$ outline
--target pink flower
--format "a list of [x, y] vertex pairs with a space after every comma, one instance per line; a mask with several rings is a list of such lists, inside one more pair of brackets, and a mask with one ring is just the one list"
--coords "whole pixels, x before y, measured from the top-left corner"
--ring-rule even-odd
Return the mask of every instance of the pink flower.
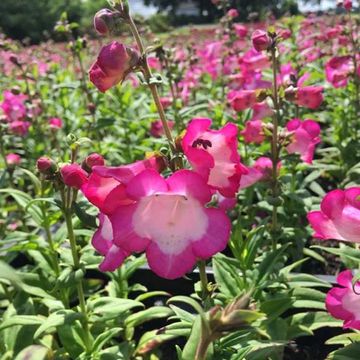
[[323, 101], [323, 87], [321, 86], [307, 86], [303, 87], [299, 87], [298, 89], [296, 102], [299, 106], [303, 106], [312, 109], [316, 109], [320, 106]]
[[[248, 173], [241, 177], [239, 189], [243, 189], [251, 186], [259, 181], [265, 181], [271, 178], [272, 174], [273, 163], [271, 159], [266, 157], [259, 157], [255, 162], [253, 166], [247, 167]], [[281, 161], [277, 165], [277, 170], [279, 173], [281, 166]]]
[[291, 37], [292, 33], [290, 29], [281, 29], [279, 32], [279, 36], [283, 39], [285, 40]]
[[289, 132], [293, 133], [292, 140], [290, 144], [286, 148], [289, 154], [295, 153], [299, 153], [301, 158], [305, 163], [312, 164], [313, 159], [316, 145], [321, 142], [320, 136], [320, 126], [316, 121], [309, 119], [302, 121], [299, 119], [293, 119], [287, 123], [286, 127]]
[[192, 119], [187, 128], [186, 133], [182, 141], [182, 145], [185, 155], [195, 171], [204, 177], [213, 190], [218, 190], [224, 197], [233, 197], [237, 191], [241, 176], [246, 171], [240, 161], [240, 157], [237, 150], [237, 142], [238, 130], [236, 125], [232, 123], [228, 123], [221, 130], [209, 130], [212, 120], [204, 118]]
[[137, 51], [131, 48], [129, 48], [115, 41], [114, 40], [111, 44], [104, 46], [101, 50], [96, 62], [91, 67], [89, 71], [90, 81], [102, 92], [106, 91], [124, 80], [126, 76], [137, 63], [139, 59], [139, 55]]
[[94, 234], [92, 240], [92, 244], [99, 253], [104, 256], [104, 259], [98, 268], [103, 272], [108, 271], [115, 271], [123, 262], [130, 254], [130, 252], [128, 252], [115, 245], [113, 241], [113, 230], [112, 225], [108, 217], [101, 213], [99, 215], [100, 225], [98, 229]]
[[307, 218], [315, 232], [313, 236], [323, 240], [332, 239], [360, 243], [360, 187], [354, 187], [344, 190], [337, 189], [330, 192], [322, 199], [320, 211], [312, 211], [308, 213]]
[[55, 171], [57, 167], [55, 162], [51, 159], [45, 156], [41, 156], [37, 161], [36, 166], [39, 172], [46, 175], [51, 173]]
[[134, 204], [119, 207], [110, 217], [113, 228], [114, 244], [127, 252], [140, 252], [145, 251], [150, 268], [159, 276], [169, 279], [179, 278], [192, 269], [198, 259], [206, 259], [225, 248], [229, 237], [231, 224], [224, 212], [219, 209], [204, 207], [211, 199], [211, 191], [201, 176], [189, 170], [179, 170], [166, 180], [154, 170], [148, 169], [133, 178], [127, 186], [127, 195], [135, 201]]
[[82, 185], [81, 190], [86, 198], [103, 213], [108, 215], [114, 212], [117, 207], [133, 203], [133, 200], [129, 199], [126, 193], [126, 184], [136, 175], [146, 169], [154, 169], [158, 171], [162, 171], [162, 163], [160, 159], [155, 156], [145, 160], [138, 161], [132, 164], [116, 167], [96, 166], [92, 168], [92, 172], [88, 179], [88, 181]]
[[69, 164], [62, 166], [60, 170], [63, 181], [65, 185], [78, 189], [79, 189], [88, 181], [87, 177], [89, 175], [83, 170], [79, 164], [73, 163], [74, 164]]
[[10, 132], [16, 135], [22, 136], [26, 136], [28, 133], [29, 127], [32, 125], [29, 123], [31, 122], [18, 120], [19, 121], [13, 121], [9, 124], [9, 128]]
[[104, 157], [100, 154], [97, 153], [93, 153], [89, 155], [84, 159], [82, 166], [83, 167], [85, 171], [90, 172], [94, 166], [103, 166], [105, 165], [105, 161]]
[[160, 98], [161, 105], [162, 105], [164, 109], [166, 109], [171, 106], [173, 102], [173, 98], [169, 97], [164, 97]]
[[21, 158], [18, 154], [12, 153], [8, 153], [10, 154], [6, 155], [6, 162], [9, 166], [13, 166], [18, 165], [21, 163]]
[[239, 15], [238, 11], [234, 8], [230, 9], [229, 9], [227, 13], [227, 16], [234, 19], [235, 18], [239, 16]]
[[234, 110], [238, 112], [252, 107], [256, 102], [257, 100], [256, 95], [256, 91], [254, 90], [241, 90], [237, 91], [235, 90], [231, 90], [228, 94], [227, 98], [231, 106]]
[[265, 118], [273, 115], [273, 111], [269, 105], [264, 101], [264, 102], [254, 104], [252, 107], [253, 113], [252, 119], [250, 120], [261, 120]]
[[50, 118], [49, 121], [49, 125], [52, 130], [58, 130], [62, 128], [63, 126], [63, 121], [59, 118]]
[[[158, 121], [153, 121], [151, 124], [150, 133], [153, 137], [158, 138], [162, 137], [164, 134], [164, 129], [161, 120], [156, 120]], [[174, 127], [175, 123], [174, 121], [168, 121], [169, 128], [171, 129]]]
[[26, 115], [26, 108], [24, 103], [28, 96], [21, 94], [16, 95], [11, 92], [6, 90], [3, 94], [4, 98], [3, 102], [1, 103], [1, 107], [4, 113], [7, 118], [8, 122], [18, 121], [23, 119]]
[[263, 142], [265, 138], [265, 137], [262, 130], [263, 130], [263, 124], [261, 120], [250, 120], [252, 121], [247, 121], [245, 124], [245, 129], [240, 132], [240, 134], [244, 137], [244, 141], [247, 143], [251, 143], [251, 142], [259, 144]]
[[160, 71], [161, 69], [161, 64], [158, 58], [156, 57], [148, 57], [147, 59], [149, 67], [155, 70]]
[[326, 63], [325, 68], [326, 77], [327, 81], [331, 83], [335, 88], [345, 87], [348, 82], [348, 77], [352, 70], [352, 64], [350, 56], [342, 56], [338, 57], [333, 57]]
[[271, 43], [271, 39], [266, 31], [258, 29], [254, 31], [252, 35], [252, 43], [254, 48], [259, 52], [265, 50], [266, 50], [270, 47]]
[[360, 282], [358, 281], [353, 285], [352, 281], [354, 277], [350, 269], [340, 272], [337, 278], [337, 283], [341, 286], [332, 288], [327, 294], [325, 302], [326, 308], [327, 310], [333, 317], [344, 321], [343, 328], [347, 328], [360, 330]]
[[114, 13], [110, 10], [105, 8], [100, 10], [95, 14], [94, 19], [94, 27], [98, 34], [103, 35], [108, 35], [112, 30], [115, 24], [114, 23]]
[[241, 24], [234, 24], [233, 26], [236, 34], [237, 34], [241, 39], [246, 37], [248, 33], [248, 31], [247, 27]]

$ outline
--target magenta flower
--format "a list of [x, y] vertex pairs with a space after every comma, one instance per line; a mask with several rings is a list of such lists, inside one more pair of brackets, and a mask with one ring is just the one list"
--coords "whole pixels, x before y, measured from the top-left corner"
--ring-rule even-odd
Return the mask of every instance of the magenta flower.
[[8, 122], [18, 121], [24, 119], [26, 115], [26, 107], [24, 103], [28, 96], [21, 94], [16, 95], [9, 91], [5, 90], [3, 94], [4, 98], [2, 103], [0, 105], [6, 117]]
[[104, 259], [98, 268], [102, 271], [115, 271], [123, 262], [130, 254], [130, 252], [128, 252], [115, 245], [113, 241], [113, 230], [112, 225], [108, 217], [101, 213], [99, 215], [100, 225], [98, 229], [94, 234], [92, 240], [92, 245], [100, 254], [104, 256]]
[[353, 275], [350, 269], [340, 272], [337, 278], [337, 283], [342, 287], [333, 287], [327, 294], [325, 302], [326, 308], [327, 310], [333, 317], [344, 321], [343, 328], [347, 328], [360, 330], [360, 283], [358, 280], [355, 285], [352, 285]]
[[338, 57], [333, 57], [326, 63], [325, 68], [326, 77], [327, 81], [331, 83], [335, 88], [345, 87], [348, 82], [348, 77], [351, 72], [353, 68], [350, 56], [342, 56]]
[[238, 9], [232, 8], [228, 10], [227, 15], [229, 17], [234, 19], [235, 18], [239, 16], [239, 14], [237, 10]]
[[59, 118], [57, 118], [53, 117], [55, 118], [50, 118], [49, 121], [49, 125], [52, 130], [58, 130], [62, 128], [63, 126], [63, 121]]
[[[243, 189], [251, 186], [256, 183], [260, 181], [265, 181], [270, 179], [272, 175], [273, 164], [271, 159], [266, 157], [259, 157], [255, 162], [253, 166], [247, 167], [248, 173], [241, 177], [239, 189]], [[281, 161], [277, 165], [277, 172], [279, 172], [281, 167]]]
[[106, 91], [124, 80], [134, 66], [138, 63], [139, 55], [137, 51], [115, 41], [112, 42], [112, 43], [103, 47], [95, 63], [90, 67], [89, 73], [90, 81], [102, 92]]
[[[161, 120], [156, 120], [151, 123], [150, 132], [150, 133], [153, 137], [158, 138], [162, 137], [164, 134], [164, 129]], [[171, 130], [174, 127], [175, 123], [174, 121], [168, 121], [168, 125]]]
[[211, 199], [211, 191], [201, 176], [189, 170], [179, 170], [166, 180], [154, 170], [148, 169], [134, 177], [128, 184], [126, 191], [129, 198], [133, 199], [136, 203], [125, 206], [121, 206], [109, 217], [113, 226], [114, 244], [126, 252], [140, 252], [145, 251], [150, 268], [159, 276], [169, 279], [174, 279], [182, 276], [192, 269], [198, 259], [206, 259], [225, 248], [229, 237], [231, 224], [228, 218], [222, 210], [204, 207]]
[[92, 172], [86, 183], [82, 184], [81, 189], [85, 197], [103, 213], [108, 215], [114, 212], [119, 206], [126, 205], [133, 203], [133, 200], [129, 199], [126, 193], [126, 184], [136, 175], [146, 169], [154, 169], [160, 172], [162, 165], [160, 159], [154, 157], [149, 158], [149, 159], [138, 161], [132, 164], [117, 167], [95, 166], [92, 168]]
[[233, 90], [229, 92], [227, 97], [230, 104], [233, 109], [238, 112], [250, 108], [256, 103], [257, 99], [255, 90], [243, 90], [235, 91], [237, 90]]
[[18, 165], [21, 163], [21, 158], [18, 154], [12, 153], [8, 153], [10, 154], [6, 155], [6, 162], [9, 166], [13, 166]]
[[247, 121], [245, 124], [245, 129], [240, 132], [240, 134], [244, 137], [244, 141], [247, 143], [255, 143], [259, 144], [263, 142], [265, 138], [263, 131], [263, 124], [261, 120], [250, 120], [252, 121]]
[[236, 34], [238, 37], [242, 39], [246, 37], [248, 33], [248, 28], [245, 26], [241, 24], [234, 24], [233, 26]]
[[270, 47], [271, 43], [271, 39], [266, 31], [258, 29], [254, 31], [252, 35], [252, 43], [254, 48], [259, 52], [265, 50], [266, 50]]
[[320, 210], [318, 211], [312, 211], [308, 213], [307, 217], [311, 226], [315, 232], [313, 236], [316, 238], [324, 240], [332, 239], [360, 243], [360, 187], [354, 187], [344, 190], [337, 189], [330, 192], [322, 199]]
[[296, 103], [300, 106], [306, 107], [312, 109], [316, 109], [322, 104], [323, 100], [323, 87], [321, 86], [307, 86], [303, 87], [299, 87], [298, 89]]
[[21, 136], [25, 136], [28, 134], [29, 128], [31, 125], [31, 123], [27, 121], [15, 120], [17, 121], [13, 121], [9, 124], [9, 128], [10, 132], [16, 135]]
[[214, 190], [218, 190], [224, 197], [233, 197], [237, 191], [242, 173], [246, 173], [245, 167], [240, 163], [240, 157], [237, 150], [237, 142], [238, 130], [236, 125], [232, 123], [228, 123], [221, 130], [213, 130], [209, 129], [212, 121], [206, 118], [198, 118], [192, 120], [189, 124], [182, 142], [182, 146], [185, 154], [193, 169], [203, 177]]
[[299, 153], [301, 158], [305, 163], [312, 164], [313, 159], [316, 145], [321, 142], [320, 136], [320, 126], [316, 121], [309, 119], [302, 121], [299, 119], [293, 119], [286, 124], [287, 130], [293, 134], [291, 143], [286, 148], [289, 154], [295, 153]]
[[100, 10], [95, 14], [94, 19], [94, 27], [97, 33], [101, 35], [108, 35], [114, 27], [115, 24], [114, 19], [114, 13], [110, 10], [105, 8]]
[[87, 181], [88, 174], [82, 169], [80, 165], [76, 163], [71, 163], [73, 164], [67, 164], [61, 167], [60, 171], [64, 184], [70, 187], [77, 188], [75, 189], [80, 189]]

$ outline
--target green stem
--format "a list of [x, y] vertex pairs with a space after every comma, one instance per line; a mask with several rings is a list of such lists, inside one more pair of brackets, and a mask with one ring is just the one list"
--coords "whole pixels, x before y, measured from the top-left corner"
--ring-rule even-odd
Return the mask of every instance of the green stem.
[[144, 46], [136, 25], [133, 20], [130, 14], [127, 18], [127, 20], [140, 52], [143, 59], [143, 69], [145, 78], [148, 84], [150, 90], [152, 94], [159, 116], [163, 126], [165, 134], [172, 152], [174, 155], [176, 154], [175, 143], [170, 130], [163, 107], [161, 103], [160, 98], [156, 84], [151, 84], [150, 82], [152, 75], [150, 68], [148, 64], [147, 57]]
[[[84, 331], [84, 341], [86, 348], [86, 352], [90, 354], [92, 347], [92, 343], [91, 336], [89, 328], [89, 320], [88, 320], [86, 304], [83, 285], [83, 281], [82, 279], [77, 282], [77, 291], [79, 300], [80, 310], [83, 316], [82, 323]], [[76, 244], [76, 241], [72, 221], [72, 213], [71, 206], [73, 205], [68, 203], [67, 206], [64, 206], [63, 211], [64, 216], [68, 233], [68, 237], [70, 242], [71, 250], [74, 266], [74, 270], [78, 270], [80, 267], [80, 262]], [[64, 193], [62, 195], [63, 200], [65, 198]]]
[[273, 96], [272, 96], [274, 104], [273, 127], [272, 135], [271, 148], [272, 172], [272, 181], [271, 185], [272, 197], [274, 202], [272, 211], [271, 232], [272, 236], [273, 248], [275, 251], [277, 243], [277, 236], [276, 234], [278, 226], [278, 221], [277, 210], [278, 204], [277, 204], [279, 193], [279, 188], [277, 171], [277, 167], [279, 158], [278, 137], [278, 128], [280, 120], [280, 110], [278, 94], [277, 77], [277, 70], [276, 47], [274, 46], [271, 50], [272, 67], [273, 75]]
[[209, 310], [211, 306], [210, 299], [210, 294], [208, 286], [208, 280], [206, 272], [206, 263], [203, 259], [198, 261], [198, 266], [200, 278], [201, 288], [202, 292], [201, 296], [205, 311]]

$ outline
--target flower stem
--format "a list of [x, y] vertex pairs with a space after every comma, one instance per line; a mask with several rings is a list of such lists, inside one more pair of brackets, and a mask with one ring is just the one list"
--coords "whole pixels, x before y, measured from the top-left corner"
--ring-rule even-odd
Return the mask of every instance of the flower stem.
[[164, 130], [166, 136], [170, 147], [173, 154], [177, 154], [176, 153], [175, 143], [170, 130], [166, 117], [165, 112], [161, 103], [160, 98], [158, 91], [157, 85], [151, 82], [152, 75], [151, 70], [148, 64], [147, 57], [143, 43], [136, 25], [132, 18], [130, 14], [127, 18], [127, 20], [140, 52], [143, 59], [143, 69], [145, 78], [147, 82], [152, 95], [163, 126]]
[[277, 242], [277, 234], [278, 222], [277, 209], [278, 205], [279, 189], [277, 169], [278, 162], [279, 158], [278, 135], [278, 128], [280, 120], [280, 110], [278, 94], [277, 77], [277, 63], [276, 54], [277, 50], [274, 45], [271, 50], [271, 54], [273, 77], [273, 96], [272, 96], [274, 105], [273, 126], [271, 146], [272, 173], [272, 178], [271, 187], [273, 202], [272, 216], [271, 227], [271, 231], [273, 246], [273, 250], [277, 249], [276, 248]]
[[[87, 353], [90, 353], [92, 348], [91, 340], [91, 336], [89, 328], [89, 324], [83, 285], [83, 281], [81, 278], [77, 283], [77, 290], [80, 308], [83, 318], [81, 322], [83, 326], [84, 334], [84, 341]], [[80, 269], [80, 262], [76, 244], [76, 241], [72, 221], [72, 204], [67, 203], [66, 206], [64, 203], [63, 212], [64, 216], [68, 233], [68, 237], [70, 242], [71, 250], [74, 266], [74, 271]], [[65, 195], [62, 189], [62, 199], [65, 200]]]
[[198, 261], [198, 266], [200, 278], [201, 288], [201, 296], [205, 311], [209, 310], [211, 305], [210, 300], [210, 294], [208, 286], [208, 280], [206, 272], [206, 263], [203, 259]]

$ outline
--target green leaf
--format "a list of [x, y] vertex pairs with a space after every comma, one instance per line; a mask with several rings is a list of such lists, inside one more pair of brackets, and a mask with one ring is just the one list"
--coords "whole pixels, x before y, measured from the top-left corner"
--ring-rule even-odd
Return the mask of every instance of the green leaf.
[[123, 329], [121, 328], [117, 327], [115, 328], [109, 329], [102, 333], [95, 339], [92, 350], [93, 352], [94, 353], [99, 352], [105, 344], [109, 341]]
[[308, 288], [304, 288], [296, 287], [293, 292], [293, 295], [296, 299], [293, 304], [293, 308], [307, 308], [314, 309], [325, 310], [325, 299], [326, 295], [322, 292], [318, 290]]
[[353, 261], [357, 264], [360, 264], [360, 251], [358, 250], [342, 244], [340, 248], [332, 248], [320, 246], [313, 246], [310, 248], [315, 248], [320, 249], [332, 254], [337, 255], [342, 258], [349, 259], [347, 260]]
[[18, 168], [17, 170], [22, 172], [28, 176], [31, 180], [35, 188], [36, 192], [36, 193], [40, 193], [41, 187], [41, 183], [37, 176], [32, 172], [24, 168]]
[[330, 345], [348, 345], [354, 342], [360, 342], [360, 333], [350, 332], [351, 333], [347, 333], [335, 336], [329, 339], [325, 342], [325, 344]]
[[93, 228], [97, 228], [97, 217], [89, 214], [77, 203], [75, 202], [73, 205], [74, 211], [77, 216], [83, 224], [89, 227]]
[[170, 308], [162, 306], [155, 306], [128, 316], [125, 321], [125, 325], [129, 327], [135, 327], [145, 322], [150, 321], [154, 319], [158, 319], [171, 316], [174, 312]]
[[13, 316], [7, 319], [3, 320], [1, 324], [0, 325], [0, 331], [6, 329], [6, 328], [18, 325], [41, 325], [45, 319], [41, 317], [33, 315], [13, 315]]
[[121, 299], [113, 297], [102, 297], [97, 299], [88, 301], [88, 307], [92, 310], [91, 319], [93, 321], [103, 321], [113, 319], [118, 317], [122, 315], [127, 311], [136, 307], [144, 307], [144, 305], [140, 302], [128, 299]]
[[359, 359], [360, 349], [360, 343], [356, 342], [345, 347], [330, 354], [329, 355], [327, 359], [330, 360], [357, 360]]
[[74, 321], [81, 319], [83, 315], [72, 310], [59, 310], [51, 315], [43, 321], [42, 325], [38, 328], [34, 335], [35, 339], [39, 337], [45, 333], [46, 332], [48, 333], [52, 331], [55, 331], [55, 328], [61, 325], [67, 324], [68, 325], [72, 325]]
[[48, 359], [48, 356], [51, 350], [46, 347], [39, 345], [31, 345], [22, 350], [16, 357], [15, 360], [43, 360]]

